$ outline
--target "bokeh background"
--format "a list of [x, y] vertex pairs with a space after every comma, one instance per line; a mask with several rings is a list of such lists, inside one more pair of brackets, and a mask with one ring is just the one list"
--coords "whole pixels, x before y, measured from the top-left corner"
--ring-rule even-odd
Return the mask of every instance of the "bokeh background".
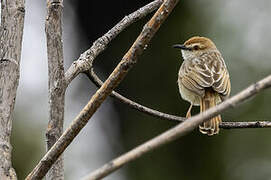
[[[226, 1], [200, 0], [180, 1], [177, 6], [155, 36], [135, 67], [130, 72], [117, 89], [122, 94], [142, 104], [167, 113], [184, 116], [189, 104], [181, 99], [177, 87], [177, 74], [182, 61], [180, 51], [170, 48], [173, 44], [182, 42], [195, 35], [206, 36], [213, 40], [222, 54], [230, 71], [232, 86], [232, 95], [265, 76], [271, 73], [271, 53], [270, 49], [271, 29], [271, 2], [267, 0], [258, 1], [248, 0], [230, 0]], [[196, 130], [175, 142], [160, 148], [129, 164], [106, 178], [108, 180], [144, 180], [148, 179], [159, 180], [169, 179], [210, 180], [214, 179], [227, 180], [264, 180], [271, 179], [271, 131], [267, 129], [237, 129], [233, 130], [222, 130], [218, 136], [212, 137], [203, 136]], [[25, 177], [45, 153], [45, 134], [48, 118], [48, 111], [46, 43], [44, 29], [44, 21], [46, 14], [46, 1], [26, 0], [26, 11], [21, 68], [21, 76], [16, 103], [13, 127], [12, 141], [13, 147], [13, 164], [20, 180]], [[109, 97], [65, 153], [65, 172], [67, 180], [78, 179], [112, 159], [169, 129], [177, 123], [158, 119], [138, 112], [120, 103]], [[123, 0], [105, 1], [74, 0], [64, 2], [64, 30], [63, 34], [65, 57], [65, 69], [85, 51], [92, 45], [93, 41], [105, 33], [125, 16], [151, 1], [127, 1]], [[95, 69], [102, 79], [106, 79], [136, 38], [143, 26], [151, 16], [150, 15], [134, 24], [121, 33], [95, 61]], [[242, 121], [271, 120], [270, 107], [271, 91], [267, 90], [239, 107], [229, 110], [222, 115], [225, 121]], [[84, 106], [97, 89], [84, 75], [79, 75], [68, 88], [66, 93], [65, 128]], [[193, 108], [193, 114], [198, 113], [198, 108]]]

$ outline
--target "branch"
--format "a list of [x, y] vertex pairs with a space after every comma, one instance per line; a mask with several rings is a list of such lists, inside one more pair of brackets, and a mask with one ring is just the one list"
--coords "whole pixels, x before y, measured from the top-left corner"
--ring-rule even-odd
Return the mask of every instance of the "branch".
[[[186, 118], [172, 115], [161, 112], [147, 107], [142, 105], [127, 98], [123, 96], [117, 92], [116, 91], [112, 91], [112, 92], [110, 95], [118, 100], [123, 103], [134, 109], [152, 116], [155, 117], [162, 119], [171, 120], [177, 122], [182, 122], [186, 120]], [[90, 70], [85, 72], [85, 73], [90, 80], [98, 87], [102, 86], [102, 85], [104, 82], [99, 79], [99, 78], [94, 71], [92, 66], [92, 68]]]
[[226, 129], [230, 129], [245, 128], [270, 128], [271, 126], [271, 122], [269, 121], [256, 121], [252, 122], [222, 122], [222, 125], [221, 123], [220, 128]]
[[83, 179], [88, 180], [100, 179], [104, 177], [123, 166], [125, 164], [140, 157], [145, 154], [161, 146], [171, 142], [182, 136], [183, 136], [190, 132], [194, 129], [198, 127], [198, 125], [207, 120], [215, 116], [229, 108], [232, 107], [232, 108], [241, 103], [265, 89], [271, 87], [271, 74], [262, 80], [250, 86], [236, 95], [223, 102], [215, 107], [211, 108], [206, 111], [202, 113], [192, 117], [182, 123], [154, 138], [137, 147], [130, 151], [115, 159], [104, 165], [100, 168], [94, 171]]
[[14, 108], [17, 90], [19, 79], [20, 71], [20, 64], [22, 41], [24, 22], [25, 9], [24, 8], [24, 0], [19, 0], [5, 1], [1, 0], [1, 16], [0, 39], [0, 166], [0, 179], [17, 179], [15, 171], [12, 166], [11, 155], [12, 147], [10, 143], [11, 132], [12, 126], [12, 115]]
[[80, 73], [89, 70], [92, 66], [93, 61], [100, 53], [104, 51], [109, 43], [121, 32], [130, 25], [142, 18], [144, 17], [151, 12], [155, 10], [162, 4], [163, 0], [156, 0], [152, 2], [134, 12], [127, 16], [126, 16], [117, 24], [110, 30], [105, 34], [94, 42], [92, 46], [80, 56], [78, 60], [74, 61], [70, 68], [66, 71], [65, 75], [66, 85], [68, 86], [73, 79]]
[[[61, 0], [47, 0], [47, 15], [45, 25], [45, 27], [47, 42], [48, 72], [49, 78], [49, 85], [48, 89], [49, 95], [49, 120], [47, 129], [46, 134], [46, 141], [47, 151], [49, 150], [61, 135], [63, 131], [64, 111], [65, 91], [66, 87], [65, 82], [63, 60], [64, 62], [63, 54], [62, 31], [62, 23], [63, 1]], [[64, 168], [63, 157], [61, 156], [52, 167], [48, 173], [47, 178], [52, 180], [57, 179], [64, 179]]]
[[[186, 120], [186, 118], [168, 114], [149, 108], [131, 100], [123, 96], [117, 92], [113, 90], [110, 96], [111, 96], [123, 103], [134, 109], [152, 116], [157, 118], [169, 120], [177, 122], [182, 122]], [[220, 124], [220, 128], [227, 129], [246, 128], [270, 128], [271, 126], [271, 122], [269, 121], [257, 121], [253, 122], [223, 122]], [[92, 67], [89, 71], [85, 72], [85, 73], [90, 80], [98, 87], [100, 87], [104, 82], [99, 79], [99, 78], [94, 71]]]
[[92, 116], [100, 106], [106, 98], [119, 83], [123, 80], [125, 76], [128, 72], [136, 63], [139, 56], [143, 51], [159, 28], [168, 16], [178, 1], [176, 0], [165, 0], [161, 6], [154, 15], [151, 19], [144, 27], [142, 31], [134, 43], [108, 78], [102, 86], [92, 97], [88, 103], [61, 136], [49, 151], [45, 155], [38, 164], [33, 170], [27, 177], [26, 179], [41, 179], [47, 172], [52, 165], [62, 153], [78, 134]]

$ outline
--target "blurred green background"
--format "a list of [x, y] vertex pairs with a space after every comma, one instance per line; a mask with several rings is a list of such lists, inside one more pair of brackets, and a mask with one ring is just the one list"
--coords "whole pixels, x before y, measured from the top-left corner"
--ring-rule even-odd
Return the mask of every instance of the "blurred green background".
[[[189, 105], [179, 95], [177, 84], [177, 74], [182, 61], [181, 52], [170, 47], [174, 44], [182, 43], [189, 38], [196, 35], [209, 37], [214, 41], [224, 58], [230, 73], [233, 95], [271, 72], [271, 51], [269, 51], [271, 33], [271, 3], [267, 0], [259, 2], [242, 0], [238, 1], [231, 0], [227, 1], [197, 0], [193, 1], [180, 1], [169, 17], [157, 33], [137, 63], [117, 89], [120, 93], [142, 104], [160, 111], [184, 117]], [[271, 178], [271, 133], [270, 129], [235, 129], [231, 130], [222, 130], [218, 136], [208, 137], [201, 134], [196, 130], [172, 143], [162, 147], [125, 166], [118, 175], [111, 175], [104, 179], [144, 180], [148, 179], [159, 180], [169, 179], [210, 180], [214, 179], [227, 180], [266, 180]], [[100, 161], [93, 161], [93, 154], [87, 155], [95, 145], [95, 140], [75, 146], [72, 144], [70, 148], [83, 148], [86, 153], [86, 157], [77, 153], [78, 157], [68, 156], [68, 163], [74, 161], [82, 165], [83, 161], [77, 161], [76, 158], [88, 159], [88, 162], [84, 162], [84, 170], [76, 174], [81, 177], [112, 159], [130, 150], [176, 125], [177, 123], [151, 117], [136, 111], [112, 99], [105, 101], [113, 108], [113, 112], [100, 110], [97, 113], [105, 114], [100, 123], [99, 127], [105, 138], [101, 139], [97, 137], [96, 141], [105, 141], [110, 151], [109, 155]], [[118, 0], [110, 2], [81, 1], [64, 1], [64, 47], [73, 34], [77, 38], [75, 51], [72, 57], [67, 57], [66, 68], [84, 51], [90, 47], [93, 41], [105, 33], [126, 15], [145, 5], [148, 1], [130, 1]], [[16, 110], [12, 141], [14, 165], [20, 177], [24, 177], [37, 162], [44, 153], [45, 144], [43, 142], [47, 118], [42, 116], [42, 123], [37, 123], [31, 126], [23, 121], [16, 121], [16, 119], [32, 119], [28, 113], [31, 109], [22, 105], [18, 105]], [[109, 75], [129, 48], [151, 16], [150, 15], [134, 24], [121, 33], [95, 61], [95, 69], [103, 80]], [[237, 108], [229, 110], [222, 114], [223, 121], [246, 121], [271, 120], [270, 110], [271, 90], [266, 90]], [[79, 101], [81, 103], [77, 107], [78, 112], [88, 100], [97, 88], [83, 75], [76, 79], [77, 83], [72, 85], [72, 94], [68, 89], [67, 98], [73, 98], [69, 102]], [[72, 16], [75, 23], [75, 32], [65, 30], [66, 25]], [[68, 164], [67, 179], [74, 179], [72, 174], [79, 169]], [[75, 117], [76, 111], [72, 115], [68, 114], [65, 127]], [[87, 126], [89, 126], [99, 122], [99, 116]], [[193, 115], [199, 112], [198, 108], [193, 108]], [[82, 133], [89, 134], [92, 129], [88, 131], [84, 129]], [[66, 113], [74, 106], [69, 105]], [[44, 108], [46, 113], [46, 104]]]

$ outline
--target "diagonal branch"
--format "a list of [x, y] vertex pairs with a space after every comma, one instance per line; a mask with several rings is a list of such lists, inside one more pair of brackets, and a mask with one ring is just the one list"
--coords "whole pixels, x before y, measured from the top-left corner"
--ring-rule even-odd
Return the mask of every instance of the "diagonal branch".
[[[63, 66], [64, 58], [63, 53], [62, 32], [63, 0], [47, 0], [47, 15], [46, 19], [45, 26], [47, 45], [48, 68], [49, 84], [48, 88], [49, 96], [49, 120], [47, 129], [46, 134], [46, 139], [47, 151], [49, 150], [61, 135], [63, 131], [64, 112], [65, 90], [66, 89], [64, 73], [64, 64]], [[63, 157], [60, 157], [52, 167], [49, 172], [47, 176], [48, 180], [60, 179], [64, 179], [64, 168]]]
[[[152, 116], [157, 118], [169, 120], [178, 122], [182, 122], [186, 120], [186, 118], [168, 114], [149, 108], [131, 100], [123, 96], [117, 92], [116, 91], [112, 91], [111, 96], [117, 99], [121, 102], [125, 104], [134, 109]], [[269, 121], [257, 121], [253, 122], [223, 122], [220, 124], [220, 128], [227, 129], [246, 128], [270, 128], [271, 126], [271, 122]], [[92, 82], [98, 87], [102, 86], [103, 82], [97, 75], [94, 71], [92, 67], [89, 71], [85, 72], [85, 73]]]
[[265, 78], [250, 86], [236, 95], [223, 102], [217, 106], [209, 109], [202, 113], [192, 117], [180, 124], [172, 128], [158, 136], [150, 140], [128, 152], [117, 158], [104, 165], [100, 168], [94, 171], [84, 178], [86, 180], [91, 180], [100, 179], [106, 176], [129, 162], [134, 160], [151, 151], [161, 146], [171, 142], [182, 136], [183, 136], [190, 132], [194, 129], [198, 127], [198, 125], [214, 116], [231, 107], [234, 107], [267, 88], [271, 88], [271, 74]]
[[134, 12], [125, 17], [117, 24], [110, 30], [105, 34], [94, 42], [92, 46], [80, 56], [78, 60], [74, 61], [73, 63], [66, 72], [65, 75], [66, 85], [68, 86], [73, 79], [80, 73], [86, 71], [92, 67], [93, 60], [102, 52], [106, 49], [107, 45], [120, 33], [126, 28], [130, 25], [142, 18], [144, 17], [151, 12], [155, 10], [162, 4], [163, 0], [155, 0]]
[[92, 97], [88, 103], [61, 136], [49, 151], [45, 155], [38, 164], [33, 170], [27, 177], [26, 179], [40, 179], [44, 177], [44, 176], [52, 165], [68, 146], [78, 134], [87, 123], [92, 116], [100, 106], [108, 95], [111, 94], [112, 90], [123, 80], [125, 76], [128, 72], [136, 63], [139, 56], [143, 51], [146, 46], [150, 43], [150, 41], [154, 35], [168, 16], [179, 0], [165, 0], [157, 11], [150, 20], [144, 27], [142, 31], [134, 43], [108, 78], [102, 86]]

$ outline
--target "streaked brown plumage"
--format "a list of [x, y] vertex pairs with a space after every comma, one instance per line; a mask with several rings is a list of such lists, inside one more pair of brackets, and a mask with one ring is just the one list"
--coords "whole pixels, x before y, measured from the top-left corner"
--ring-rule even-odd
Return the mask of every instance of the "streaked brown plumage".
[[[188, 40], [182, 45], [175, 45], [174, 47], [182, 49], [182, 54], [184, 61], [181, 66], [179, 71], [178, 78], [179, 91], [183, 99], [191, 103], [186, 116], [189, 117], [191, 116], [191, 110], [193, 105], [200, 105], [200, 111], [202, 112], [209, 108], [213, 107], [222, 101], [229, 96], [231, 88], [230, 80], [228, 71], [224, 61], [220, 53], [217, 49], [215, 45], [210, 39], [203, 37], [193, 37]], [[210, 136], [219, 133], [219, 125], [221, 122], [221, 116], [219, 115], [200, 125], [199, 128], [201, 133], [206, 134]]]

